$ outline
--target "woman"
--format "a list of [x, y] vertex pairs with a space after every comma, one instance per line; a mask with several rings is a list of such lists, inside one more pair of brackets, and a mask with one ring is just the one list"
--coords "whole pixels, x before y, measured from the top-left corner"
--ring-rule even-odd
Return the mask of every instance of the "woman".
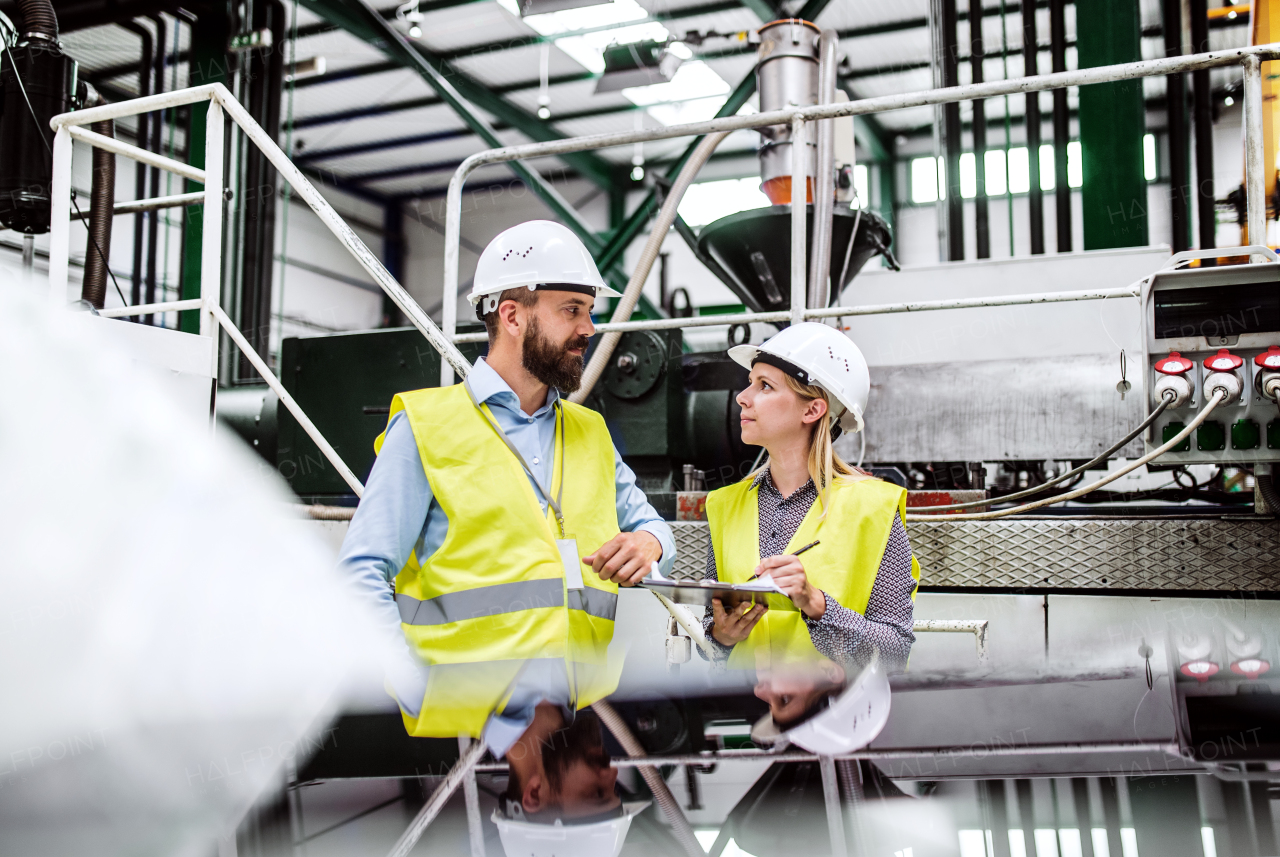
[[[755, 577], [770, 577], [790, 599], [771, 598], [769, 606], [744, 604], [727, 612], [717, 599], [704, 617], [704, 629], [718, 654], [732, 666], [773, 670], [826, 657], [838, 663], [865, 662], [876, 649], [886, 669], [903, 669], [912, 643], [912, 603], [920, 572], [903, 528], [906, 491], [843, 462], [831, 445], [843, 428], [859, 432], [870, 386], [865, 362], [858, 348], [839, 331], [815, 322], [791, 326], [759, 347], [743, 345], [730, 349], [730, 357], [750, 369], [750, 386], [738, 395], [743, 443], [765, 447], [768, 463], [740, 482], [712, 493], [705, 504], [712, 537], [705, 578], [740, 583]], [[794, 552], [812, 544], [800, 557]]]

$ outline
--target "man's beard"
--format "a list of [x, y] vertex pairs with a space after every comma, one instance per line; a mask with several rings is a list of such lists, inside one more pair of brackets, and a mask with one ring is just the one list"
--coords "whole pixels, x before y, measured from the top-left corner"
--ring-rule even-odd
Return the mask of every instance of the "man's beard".
[[567, 393], [576, 392], [580, 386], [585, 366], [584, 356], [570, 353], [569, 348], [579, 348], [585, 351], [590, 339], [584, 336], [575, 336], [560, 345], [552, 342], [541, 332], [536, 315], [530, 319], [523, 341], [522, 354], [522, 367], [541, 382]]

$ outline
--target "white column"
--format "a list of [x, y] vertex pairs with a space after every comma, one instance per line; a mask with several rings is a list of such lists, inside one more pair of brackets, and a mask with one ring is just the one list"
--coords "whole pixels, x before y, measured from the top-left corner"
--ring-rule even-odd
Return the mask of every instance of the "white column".
[[1249, 55], [1244, 62], [1244, 100], [1245, 174], [1248, 234], [1250, 245], [1267, 246], [1265, 182], [1262, 78], [1261, 73], [1261, 62], [1256, 55]]
[[[449, 186], [446, 202], [446, 225], [444, 255], [444, 276], [442, 288], [442, 304], [441, 327], [446, 341], [453, 344], [457, 329], [457, 315], [461, 217], [461, 179], [456, 174]], [[440, 386], [445, 387], [454, 384], [454, 369], [442, 355], [440, 377]]]
[[205, 151], [205, 184], [203, 208], [200, 294], [203, 304], [200, 313], [200, 335], [213, 338], [211, 375], [217, 380], [219, 373], [219, 326], [213, 310], [220, 305], [223, 195], [224, 113], [219, 101], [214, 96], [208, 106]]
[[807, 197], [806, 157], [807, 153], [806, 124], [802, 117], [796, 116], [792, 121], [791, 146], [792, 171], [791, 190], [791, 298], [790, 303], [791, 323], [796, 324], [804, 321], [807, 292], [806, 270], [808, 258], [806, 237]]
[[69, 257], [69, 240], [71, 197], [71, 176], [73, 144], [68, 127], [61, 124], [55, 133], [52, 157], [51, 216], [49, 257], [49, 300], [53, 306], [60, 307], [66, 303]]

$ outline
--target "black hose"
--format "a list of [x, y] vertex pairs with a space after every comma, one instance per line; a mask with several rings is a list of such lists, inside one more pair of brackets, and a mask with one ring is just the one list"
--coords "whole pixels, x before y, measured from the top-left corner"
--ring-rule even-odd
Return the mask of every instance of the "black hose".
[[1008, 502], [1021, 499], [1041, 492], [1108, 460], [1112, 455], [1143, 432], [1160, 416], [1173, 400], [1173, 394], [1169, 393], [1151, 413], [1138, 426], [1108, 449], [1093, 459], [1063, 474], [1034, 487], [1012, 494], [985, 500], [940, 506], [916, 507], [913, 512], [929, 514], [990, 505], [995, 502]]
[[1255, 474], [1255, 492], [1260, 493], [1265, 504], [1267, 513], [1273, 515], [1280, 515], [1280, 491], [1278, 491], [1274, 480], [1274, 476], [1270, 474], [1262, 475]]
[[[116, 161], [115, 154], [95, 147], [92, 156], [92, 180], [91, 201], [81, 298], [90, 302], [96, 309], [104, 307], [109, 269], [110, 244], [114, 214], [115, 173]], [[114, 138], [114, 120], [105, 120], [90, 124], [91, 131]], [[88, 86], [88, 95], [85, 100], [86, 107], [102, 103], [102, 99], [92, 87]]]
[[17, 0], [22, 20], [22, 37], [28, 37], [33, 36], [45, 38], [56, 43], [59, 35], [58, 21], [51, 0]]

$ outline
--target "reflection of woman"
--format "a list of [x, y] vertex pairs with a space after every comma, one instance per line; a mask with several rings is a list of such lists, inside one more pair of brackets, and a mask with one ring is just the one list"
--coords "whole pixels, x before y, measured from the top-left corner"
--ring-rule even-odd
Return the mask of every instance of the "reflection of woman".
[[[912, 643], [912, 599], [920, 575], [902, 524], [907, 492], [845, 463], [831, 447], [842, 428], [859, 431], [870, 385], [865, 362], [857, 347], [838, 330], [816, 323], [802, 323], [786, 329], [759, 347], [745, 345], [732, 348], [729, 356], [750, 369], [750, 386], [739, 394], [743, 443], [765, 447], [768, 464], [738, 483], [711, 493], [706, 505], [712, 539], [705, 578], [741, 583], [753, 576], [769, 576], [791, 599], [771, 599], [769, 609], [748, 604], [726, 611], [718, 599], [706, 613], [703, 627], [718, 653], [732, 665], [749, 668], [828, 657], [837, 662], [865, 661], [874, 648], [888, 668], [903, 668]], [[791, 554], [815, 541], [819, 543], [799, 557]]]

